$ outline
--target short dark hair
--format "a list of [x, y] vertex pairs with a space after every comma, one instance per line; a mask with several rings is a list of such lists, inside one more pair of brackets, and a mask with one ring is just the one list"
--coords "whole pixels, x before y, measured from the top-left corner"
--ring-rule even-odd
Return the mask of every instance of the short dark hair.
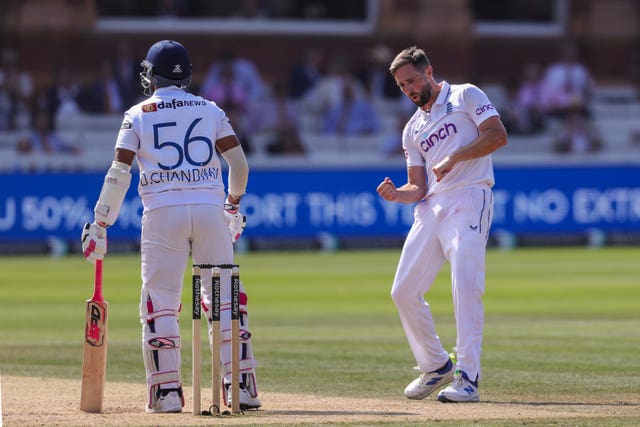
[[398, 54], [392, 62], [389, 68], [390, 73], [393, 74], [401, 67], [405, 65], [410, 64], [420, 71], [424, 71], [431, 64], [427, 56], [423, 50], [416, 47], [416, 46], [412, 46], [405, 49]]

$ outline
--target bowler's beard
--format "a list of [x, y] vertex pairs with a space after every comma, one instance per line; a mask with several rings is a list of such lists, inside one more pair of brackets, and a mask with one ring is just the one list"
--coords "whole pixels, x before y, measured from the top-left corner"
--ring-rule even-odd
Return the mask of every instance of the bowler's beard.
[[419, 93], [419, 98], [417, 101], [411, 100], [420, 108], [421, 108], [426, 105], [429, 101], [431, 96], [431, 86], [427, 84], [427, 85], [423, 87], [421, 91]]

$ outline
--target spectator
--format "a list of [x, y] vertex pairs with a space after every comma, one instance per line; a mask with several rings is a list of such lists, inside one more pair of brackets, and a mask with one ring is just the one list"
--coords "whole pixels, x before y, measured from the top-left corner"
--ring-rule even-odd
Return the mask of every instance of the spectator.
[[35, 153], [43, 153], [47, 154], [60, 153], [66, 153], [77, 154], [80, 152], [78, 148], [62, 140], [55, 131], [51, 117], [46, 110], [38, 109], [34, 115], [34, 127], [27, 135], [19, 139], [16, 147], [17, 153], [25, 155]]
[[339, 101], [329, 108], [324, 117], [322, 132], [329, 134], [348, 135], [348, 136], [359, 135], [368, 135], [373, 134], [379, 131], [381, 127], [379, 114], [372, 106], [369, 100], [363, 95], [356, 92], [353, 82], [345, 82], [342, 86], [342, 95]]
[[101, 64], [100, 77], [86, 88], [83, 98], [84, 101], [83, 110], [89, 113], [112, 114], [122, 113], [125, 105], [123, 101], [117, 79], [116, 78], [114, 66], [111, 62], [106, 61]]
[[68, 116], [74, 114], [78, 114], [81, 110], [79, 103], [79, 98], [81, 89], [79, 85], [75, 82], [68, 69], [63, 68], [56, 70], [54, 82], [44, 93], [39, 101], [40, 107], [45, 109], [54, 123], [58, 123], [59, 116]]
[[[633, 86], [634, 90], [634, 103], [640, 102], [640, 39], [638, 39], [633, 49], [632, 49], [629, 61], [629, 66], [627, 74], [630, 82]], [[636, 122], [636, 127], [630, 132], [628, 141], [631, 147], [640, 148], [640, 127]]]
[[577, 48], [575, 44], [571, 42], [567, 42], [563, 45], [560, 59], [547, 67], [544, 78], [545, 84], [547, 88], [545, 100], [548, 113], [564, 116], [568, 111], [575, 110], [587, 111], [594, 83], [592, 76], [586, 66], [579, 61]]
[[[249, 125], [246, 119], [246, 110], [250, 99], [252, 103], [261, 103], [266, 97], [267, 92], [261, 76], [256, 66], [251, 60], [238, 56], [235, 52], [225, 51], [220, 54], [219, 59], [212, 64], [202, 84], [199, 92], [203, 96], [214, 101], [222, 107], [226, 112], [245, 153], [251, 153]], [[226, 87], [224, 95], [220, 92], [221, 87]]]
[[238, 138], [246, 154], [251, 152], [249, 143], [250, 135], [247, 128], [248, 124], [247, 120], [245, 120], [250, 98], [246, 88], [237, 77], [237, 70], [231, 62], [224, 62], [220, 64], [219, 78], [212, 82], [205, 92], [202, 92], [202, 96], [215, 102], [219, 107], [225, 111], [236, 132]]
[[391, 100], [395, 101], [399, 99], [402, 93], [398, 89], [397, 85], [393, 77], [389, 72], [388, 65], [393, 58], [391, 50], [385, 45], [375, 45], [369, 52], [362, 67], [355, 73], [364, 86], [370, 98], [375, 101], [382, 100]]
[[119, 41], [116, 47], [115, 56], [113, 60], [113, 64], [115, 79], [119, 90], [123, 105], [131, 105], [138, 101], [142, 96], [139, 90], [140, 79], [139, 75], [141, 68], [138, 60], [134, 56], [130, 44], [125, 41]]
[[249, 94], [236, 75], [236, 71], [232, 63], [226, 62], [221, 65], [219, 77], [206, 90], [202, 92], [202, 96], [215, 102], [224, 110], [228, 112], [245, 113], [249, 102]]
[[579, 61], [577, 46], [572, 42], [566, 42], [562, 47], [561, 58], [548, 66], [544, 78], [546, 94], [544, 100], [546, 110], [556, 127], [553, 132], [556, 137], [553, 148], [560, 153], [567, 153], [571, 152], [580, 153], [599, 151], [602, 147], [601, 141], [590, 121], [589, 103], [594, 85], [594, 81], [587, 67]]
[[312, 117], [308, 123], [310, 127], [309, 131], [322, 131], [323, 122], [326, 114], [331, 110], [337, 108], [343, 104], [343, 99], [345, 92], [343, 89], [345, 85], [350, 85], [350, 88], [356, 98], [360, 98], [365, 96], [365, 91], [362, 85], [351, 72], [349, 61], [344, 57], [340, 56], [334, 58], [330, 63], [327, 75], [322, 77], [312, 89], [308, 91], [301, 101], [301, 110]]
[[323, 75], [322, 66], [324, 59], [324, 54], [320, 49], [312, 47], [304, 53], [303, 58], [292, 67], [289, 72], [289, 96], [294, 99], [300, 99], [313, 87], [319, 82]]
[[210, 92], [211, 88], [219, 84], [220, 80], [224, 78], [223, 71], [231, 67], [234, 75], [234, 82], [254, 101], [263, 99], [266, 93], [262, 78], [257, 68], [253, 62], [248, 59], [239, 57], [234, 52], [226, 51], [220, 55], [219, 59], [213, 63], [204, 79], [199, 92], [205, 96]]
[[33, 107], [33, 100], [34, 93], [31, 75], [26, 70], [21, 69], [18, 52], [12, 48], [7, 47], [2, 50], [0, 66], [0, 130], [12, 130], [28, 128], [31, 122], [30, 112]]
[[522, 78], [513, 96], [510, 111], [505, 114], [507, 116], [506, 120], [510, 125], [507, 130], [514, 133], [529, 134], [542, 131], [545, 125], [545, 108], [543, 101], [546, 92], [545, 85], [545, 81], [542, 76], [542, 67], [536, 63], [530, 63], [525, 65]]
[[0, 131], [9, 131], [15, 129], [15, 103], [13, 99], [12, 93], [9, 91], [2, 78], [0, 75]]
[[555, 151], [559, 153], [588, 153], [597, 152], [602, 150], [602, 142], [592, 123], [587, 120], [582, 116], [582, 112], [578, 110], [574, 110], [569, 112], [565, 122], [565, 126], [561, 128], [559, 133], [555, 134], [554, 147]]
[[415, 105], [408, 97], [404, 96], [398, 100], [397, 106], [393, 111], [396, 118], [395, 132], [390, 133], [387, 137], [385, 137], [380, 148], [380, 153], [385, 157], [389, 158], [404, 155], [404, 150], [402, 146], [402, 133], [405, 125], [415, 113]]
[[266, 153], [274, 155], [304, 155], [306, 151], [304, 146], [301, 142], [297, 110], [288, 96], [288, 89], [286, 85], [279, 82], [275, 82], [273, 90], [273, 97], [267, 102], [257, 106], [256, 111], [252, 112], [251, 117], [249, 121], [256, 124], [255, 130], [259, 132], [264, 132], [271, 135], [270, 140], [266, 146]]
[[640, 129], [635, 129], [630, 133], [629, 138], [629, 144], [633, 147], [635, 147], [640, 148]]

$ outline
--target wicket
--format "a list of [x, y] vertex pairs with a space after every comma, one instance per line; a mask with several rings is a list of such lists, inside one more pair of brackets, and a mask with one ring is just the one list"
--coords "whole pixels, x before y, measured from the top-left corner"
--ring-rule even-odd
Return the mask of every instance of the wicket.
[[200, 323], [201, 317], [201, 282], [200, 267], [195, 265], [192, 268], [192, 384], [193, 406], [193, 415], [201, 415], [201, 384], [200, 380], [201, 376], [201, 327]]
[[[221, 335], [220, 321], [221, 315], [220, 303], [221, 297], [221, 282], [220, 273], [221, 269], [231, 269], [231, 349], [231, 398], [232, 402], [231, 413], [236, 414], [240, 412], [239, 395], [239, 330], [240, 316], [239, 299], [240, 289], [239, 266], [235, 264], [222, 264], [218, 265], [202, 264], [194, 265], [192, 269], [192, 291], [193, 295], [192, 318], [192, 374], [193, 396], [193, 415], [200, 415], [206, 414], [215, 415], [221, 415], [221, 361], [220, 357]], [[211, 304], [212, 336], [211, 362], [212, 366], [212, 403], [210, 411], [201, 411], [201, 335], [200, 331], [201, 309], [202, 269], [211, 269], [211, 277], [212, 300]]]

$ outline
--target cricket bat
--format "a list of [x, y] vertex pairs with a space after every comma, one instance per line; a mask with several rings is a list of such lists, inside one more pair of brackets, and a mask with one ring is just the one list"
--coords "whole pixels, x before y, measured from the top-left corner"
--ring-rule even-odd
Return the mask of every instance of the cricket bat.
[[80, 410], [99, 414], [102, 410], [106, 372], [107, 352], [107, 326], [108, 304], [103, 297], [102, 286], [102, 260], [97, 260], [95, 266], [94, 294], [86, 303], [85, 338], [84, 342]]

